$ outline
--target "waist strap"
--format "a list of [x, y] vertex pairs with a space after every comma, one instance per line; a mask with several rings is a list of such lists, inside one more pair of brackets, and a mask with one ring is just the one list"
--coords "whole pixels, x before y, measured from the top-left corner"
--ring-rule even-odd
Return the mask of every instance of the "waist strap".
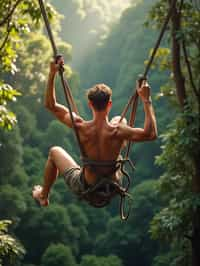
[[[107, 176], [107, 179], [105, 176], [101, 176], [101, 178], [97, 178], [97, 180], [96, 184], [87, 187], [85, 191], [82, 193], [81, 198], [82, 198], [89, 202], [92, 206], [97, 207], [102, 207], [106, 206], [114, 195], [119, 194], [120, 196], [120, 215], [122, 220], [127, 220], [129, 216], [131, 206], [130, 203], [131, 196], [128, 192], [128, 191], [130, 184], [130, 177], [128, 173], [124, 168], [124, 163], [128, 163], [134, 171], [134, 167], [135, 168], [132, 162], [129, 158], [124, 159], [121, 157], [122, 158], [116, 160], [102, 161], [92, 160], [86, 157], [81, 157], [83, 166], [88, 166], [92, 168], [93, 170], [97, 167], [111, 167], [113, 172], [113, 173], [119, 169], [119, 167], [121, 171], [124, 176], [127, 180], [127, 182], [126, 186], [123, 186], [114, 181], [110, 180]], [[125, 197], [127, 197], [128, 195], [129, 201], [129, 206], [127, 214], [125, 214]], [[102, 191], [98, 190], [103, 187], [106, 188]], [[100, 197], [100, 201], [98, 200], [98, 196]], [[111, 190], [112, 186], [114, 189]]]
[[116, 166], [116, 164], [120, 161], [118, 160], [108, 160], [102, 161], [90, 159], [86, 157], [81, 157], [82, 163], [85, 166], [97, 166], [101, 167], [108, 166], [112, 167]]

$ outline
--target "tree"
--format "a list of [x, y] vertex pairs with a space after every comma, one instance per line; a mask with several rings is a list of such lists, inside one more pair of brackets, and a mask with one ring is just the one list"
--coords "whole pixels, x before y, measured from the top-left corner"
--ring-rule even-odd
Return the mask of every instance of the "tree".
[[107, 225], [106, 233], [99, 235], [94, 246], [94, 250], [97, 250], [99, 255], [109, 255], [111, 249], [114, 254], [120, 257], [127, 266], [132, 265], [133, 261], [137, 261], [137, 266], [150, 265], [153, 261], [154, 257], [158, 251], [158, 246], [156, 242], [151, 239], [149, 232], [149, 226], [150, 222], [154, 215], [157, 211], [159, 207], [159, 203], [156, 190], [155, 189], [156, 185], [156, 181], [151, 180], [145, 181], [133, 188], [132, 193], [133, 198], [131, 214], [126, 224], [122, 224], [122, 223], [119, 217], [115, 217], [110, 219]]
[[[13, 1], [5, 0], [7, 1], [1, 0], [0, 3], [0, 36], [2, 40], [0, 47], [0, 70], [3, 75], [1, 73], [0, 82], [0, 126], [9, 129], [16, 123], [16, 118], [13, 112], [8, 109], [7, 104], [8, 101], [15, 101], [17, 96], [21, 95], [9, 82], [9, 75], [15, 75], [18, 70], [17, 66], [16, 61], [18, 55], [18, 51], [20, 48], [20, 44], [22, 44], [24, 35], [30, 31], [30, 29], [36, 28], [38, 24], [40, 19], [40, 15], [39, 8], [37, 1], [17, 0]], [[47, 10], [48, 10], [48, 14], [52, 16], [53, 12], [52, 6], [48, 5]]]
[[14, 89], [8, 84], [1, 82], [0, 83], [0, 127], [2, 127], [10, 130], [12, 127], [16, 122], [16, 117], [14, 113], [8, 110], [7, 106], [7, 102], [14, 102], [16, 101], [16, 97], [21, 95], [22, 94], [15, 89]]
[[9, 234], [8, 233], [8, 225], [12, 224], [11, 223], [11, 221], [7, 220], [2, 220], [4, 221], [0, 221], [0, 264], [1, 266], [4, 265], [12, 266], [17, 265], [18, 260], [22, 259], [25, 254], [25, 251], [23, 247], [20, 243], [19, 241], [18, 241]]
[[9, 185], [5, 185], [0, 187], [0, 217], [4, 219], [14, 219], [16, 224], [18, 222], [20, 218], [19, 217], [24, 213], [26, 209], [26, 205], [24, 197], [22, 193], [18, 189], [13, 187]]
[[87, 215], [81, 207], [81, 206], [74, 203], [69, 203], [71, 204], [67, 204], [66, 208], [70, 218], [71, 218], [71, 222], [74, 229], [76, 233], [76, 246], [79, 248], [76, 251], [79, 257], [86, 253], [90, 251], [89, 245], [90, 241], [89, 228], [88, 229], [89, 221]]
[[107, 257], [100, 257], [93, 255], [86, 255], [82, 257], [80, 266], [88, 266], [86, 265], [95, 266], [102, 266], [100, 265], [109, 266], [123, 266], [122, 261], [117, 256], [111, 255]]
[[73, 151], [73, 146], [75, 146], [75, 145], [72, 133], [74, 133], [72, 131], [59, 121], [55, 120], [53, 120], [53, 121], [49, 123], [49, 126], [43, 136], [43, 138], [41, 141], [41, 148], [46, 156], [47, 153], [48, 155], [49, 150], [53, 145], [56, 146], [60, 146], [64, 148], [71, 154]]
[[34, 114], [24, 106], [18, 106], [14, 109], [16, 109], [16, 114], [17, 114], [19, 118], [18, 120], [18, 124], [20, 131], [20, 133], [23, 138], [23, 144], [27, 143], [31, 136], [36, 126], [36, 119]]
[[[199, 166], [200, 162], [199, 135], [200, 126], [199, 122], [200, 112], [200, 90], [199, 85], [200, 77], [197, 65], [200, 65], [199, 35], [196, 34], [200, 24], [200, 18], [199, 13], [192, 4], [192, 2], [184, 2], [178, 1], [172, 13], [170, 30], [168, 35], [171, 45], [170, 62], [167, 66], [171, 72], [174, 82], [170, 88], [174, 106], [176, 109], [177, 114], [174, 120], [169, 127], [167, 132], [163, 136], [163, 151], [157, 162], [165, 168], [165, 172], [160, 181], [160, 191], [166, 206], [154, 217], [152, 224], [152, 233], [155, 238], [165, 239], [170, 245], [172, 250], [176, 250], [177, 257], [172, 260], [171, 265], [176, 262], [176, 265], [191, 265], [196, 266], [200, 264], [200, 221], [199, 195], [200, 189], [200, 177]], [[151, 15], [158, 26], [164, 17], [164, 9], [170, 5], [172, 1], [159, 1], [155, 7]], [[192, 243], [189, 247], [189, 239]]]
[[25, 212], [21, 218], [21, 221], [16, 231], [18, 236], [21, 240], [26, 249], [29, 251], [26, 257], [26, 262], [38, 264], [40, 261], [41, 257], [50, 244], [51, 243], [61, 243], [65, 245], [70, 245], [70, 246], [74, 253], [79, 251], [77, 241], [78, 236], [76, 227], [73, 227], [69, 214], [64, 206], [52, 203], [47, 208], [39, 209], [33, 205], [33, 201], [30, 197], [30, 202], [29, 209]]
[[19, 130], [16, 126], [15, 130], [11, 131], [5, 131], [1, 129], [0, 132], [0, 141], [1, 145], [0, 148], [0, 152], [1, 164], [4, 166], [0, 168], [0, 183], [2, 184], [6, 184], [12, 181], [12, 174], [16, 173], [15, 172], [15, 168], [22, 165], [22, 157], [23, 153], [22, 146], [22, 138], [20, 134]]
[[66, 266], [77, 266], [75, 259], [69, 246], [66, 246], [62, 244], [51, 244], [46, 250], [43, 255], [41, 261], [41, 266], [61, 266], [59, 265]]

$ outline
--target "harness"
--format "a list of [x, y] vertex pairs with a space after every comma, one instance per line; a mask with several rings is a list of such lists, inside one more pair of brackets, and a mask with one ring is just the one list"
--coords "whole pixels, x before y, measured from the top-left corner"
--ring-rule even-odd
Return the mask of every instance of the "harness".
[[[93, 207], [100, 208], [104, 207], [109, 204], [116, 195], [120, 195], [120, 202], [119, 206], [120, 214], [122, 220], [127, 220], [129, 216], [131, 207], [130, 202], [132, 199], [131, 195], [128, 192], [130, 185], [130, 177], [128, 173], [124, 167], [126, 163], [130, 163], [129, 164], [134, 171], [134, 166], [130, 159], [120, 159], [109, 161], [99, 161], [88, 159], [90, 158], [82, 157], [82, 166], [89, 166], [91, 170], [95, 173], [96, 177], [96, 182], [91, 185], [86, 184], [83, 175], [82, 181], [84, 185], [85, 190], [81, 193], [80, 199], [83, 199], [88, 202], [88, 204], [92, 205]], [[118, 181], [112, 180], [112, 175], [116, 173], [117, 171], [121, 171], [123, 175], [122, 180]], [[98, 174], [98, 169], [103, 167], [109, 167], [110, 169], [108, 173], [104, 174]], [[129, 199], [128, 204], [128, 209], [125, 215], [125, 201], [126, 197]], [[124, 182], [123, 178], [126, 178], [126, 182]]]

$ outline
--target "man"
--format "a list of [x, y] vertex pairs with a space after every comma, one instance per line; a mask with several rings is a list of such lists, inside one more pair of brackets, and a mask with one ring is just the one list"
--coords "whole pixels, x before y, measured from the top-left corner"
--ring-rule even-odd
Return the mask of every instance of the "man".
[[[127, 125], [125, 121], [119, 122], [120, 117], [116, 117], [110, 121], [108, 117], [112, 104], [111, 96], [112, 92], [110, 88], [103, 84], [98, 84], [88, 90], [88, 105], [92, 112], [93, 116], [92, 120], [86, 121], [82, 118], [74, 113], [73, 114], [75, 125], [78, 130], [80, 137], [80, 141], [88, 158], [97, 162], [116, 161], [125, 142], [130, 140], [136, 142], [154, 140], [157, 136], [157, 132], [156, 121], [150, 96], [150, 87], [145, 80], [137, 90], [138, 94], [143, 103], [144, 107], [145, 117], [144, 128], [133, 128]], [[64, 176], [65, 181], [72, 191], [79, 196], [84, 191], [83, 182], [89, 185], [96, 183], [97, 175], [111, 175], [112, 180], [119, 182], [120, 176], [117, 171], [111, 171], [111, 166], [105, 165], [100, 167], [95, 171], [88, 164], [81, 168], [66, 151], [59, 147], [52, 147], [49, 152], [49, 156], [45, 167], [44, 180], [43, 186], [35, 186], [32, 193], [34, 199], [42, 206], [47, 206], [49, 203], [49, 196], [50, 190], [56, 179], [58, 174]], [[60, 58], [57, 63], [51, 62], [45, 99], [45, 106], [63, 123], [72, 129], [72, 123], [68, 108], [58, 103], [57, 104], [54, 84], [56, 75], [60, 66], [64, 64], [63, 58]]]

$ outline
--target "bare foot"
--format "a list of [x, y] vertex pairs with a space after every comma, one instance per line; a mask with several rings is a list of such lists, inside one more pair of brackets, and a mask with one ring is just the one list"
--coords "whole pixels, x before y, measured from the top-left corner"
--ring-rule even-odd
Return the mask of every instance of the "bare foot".
[[32, 196], [40, 205], [41, 206], [47, 206], [49, 205], [49, 201], [48, 198], [44, 198], [44, 196], [42, 194], [42, 186], [38, 185], [34, 186], [34, 187], [32, 191]]

